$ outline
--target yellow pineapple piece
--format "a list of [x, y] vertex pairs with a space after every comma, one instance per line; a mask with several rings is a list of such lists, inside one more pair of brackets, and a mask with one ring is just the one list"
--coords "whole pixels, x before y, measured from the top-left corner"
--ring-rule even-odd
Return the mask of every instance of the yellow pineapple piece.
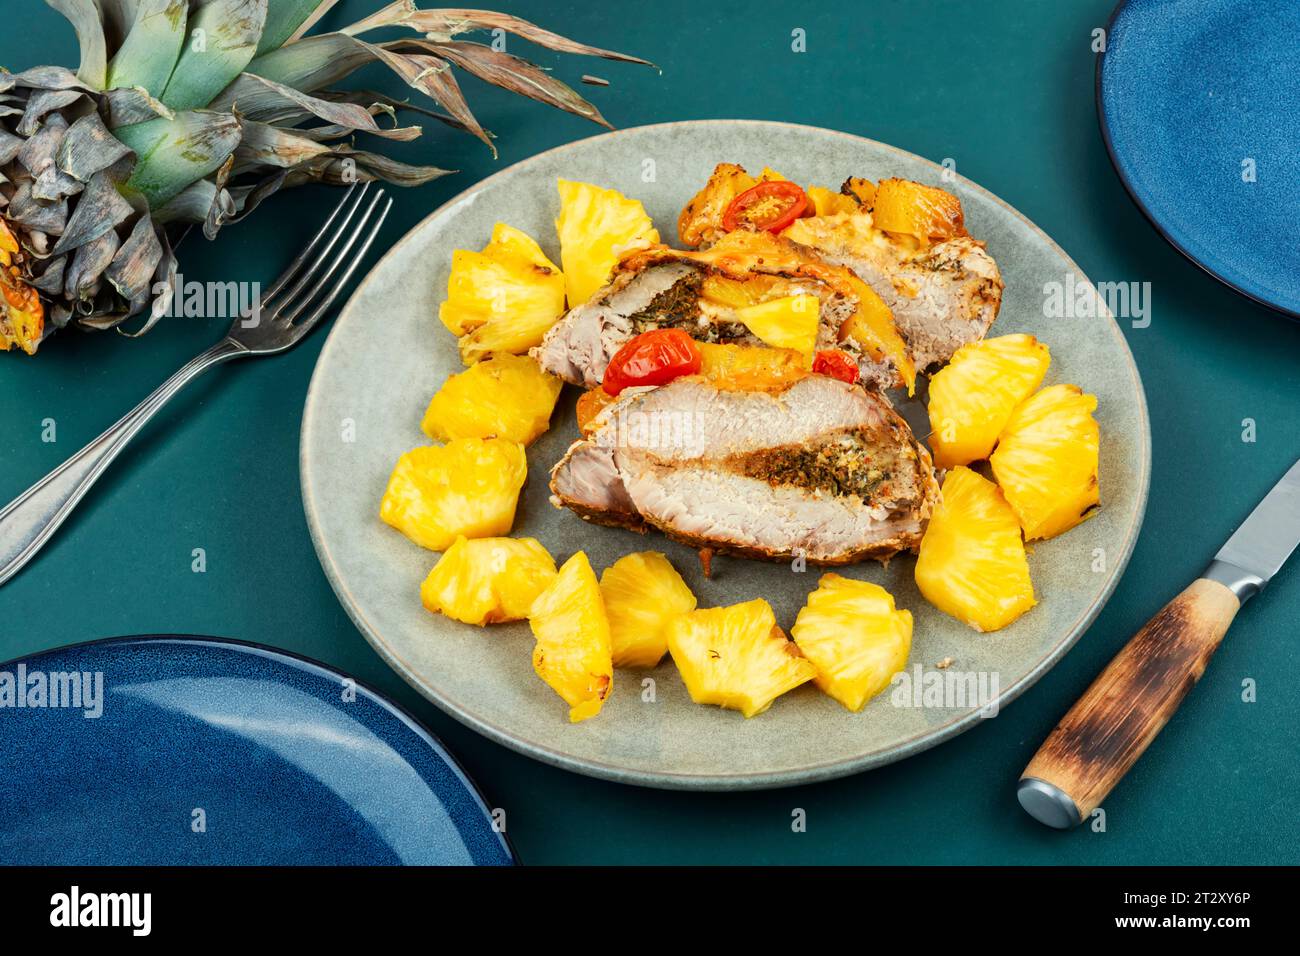
[[743, 168], [735, 164], [721, 163], [716, 168], [705, 185], [683, 208], [678, 219], [678, 234], [683, 245], [692, 248], [698, 247], [705, 239], [711, 240], [722, 234], [721, 222], [725, 211], [739, 194], [753, 187], [757, 183]]
[[537, 539], [501, 537], [470, 539], [460, 535], [439, 560], [422, 585], [420, 591], [423, 605], [428, 610], [468, 624], [482, 625], [526, 619], [536, 597], [556, 579], [556, 564]]
[[915, 580], [922, 594], [937, 608], [982, 632], [994, 631], [1011, 623], [1036, 604], [1018, 520], [996, 485], [962, 465], [948, 473], [942, 488], [942, 502], [931, 518], [923, 538], [915, 566]]
[[7, 351], [16, 345], [29, 355], [35, 354], [44, 332], [44, 308], [39, 292], [21, 279], [20, 259], [22, 255], [20, 245], [6, 222], [0, 216], [0, 350]]
[[810, 199], [816, 216], [828, 216], [842, 214], [850, 214], [858, 212], [860, 208], [857, 199], [850, 195], [834, 192], [824, 187], [816, 186], [809, 186], [805, 191]]
[[790, 349], [805, 355], [811, 355], [815, 349], [819, 324], [820, 300], [815, 295], [786, 296], [735, 310], [734, 317], [766, 344], [776, 348]]
[[527, 474], [524, 446], [508, 439], [462, 438], [440, 446], [419, 447], [401, 456], [394, 469], [380, 504], [380, 518], [419, 545], [440, 552], [449, 547], [458, 537], [481, 538], [508, 534], [513, 523], [518, 497]]
[[556, 578], [535, 600], [529, 614], [530, 626], [536, 639], [532, 661], [536, 673], [570, 705], [569, 720], [576, 723], [596, 715], [611, 691], [613, 670], [610, 629], [599, 585], [585, 553], [578, 551], [561, 567]]
[[530, 236], [503, 223], [495, 225], [490, 243], [480, 252], [454, 250], [447, 295], [439, 310], [440, 321], [459, 338], [462, 360], [468, 365], [495, 351], [519, 354], [540, 343], [545, 333], [564, 312], [564, 277]]
[[1015, 408], [1039, 386], [1050, 364], [1049, 348], [1028, 334], [1010, 334], [965, 345], [955, 352], [949, 364], [931, 378], [929, 412], [932, 433], [930, 439], [935, 466], [946, 469], [987, 458]]
[[910, 611], [896, 609], [892, 595], [878, 585], [830, 573], [821, 576], [817, 590], [811, 593], [791, 632], [793, 639], [818, 672], [814, 680], [819, 688], [853, 712], [860, 711], [866, 702], [888, 686], [894, 674], [906, 667], [911, 643], [913, 621]]
[[700, 342], [697, 347], [701, 355], [700, 373], [717, 388], [748, 391], [766, 390], [779, 392], [810, 373], [806, 355], [790, 349], [734, 344], [716, 344]]
[[879, 181], [874, 194], [873, 222], [878, 229], [892, 233], [912, 237], [924, 244], [949, 239], [966, 233], [962, 208], [958, 198], [945, 190], [911, 181], [892, 178]]
[[876, 192], [876, 184], [867, 179], [859, 177], [849, 177], [841, 186], [841, 193], [852, 197], [858, 202], [860, 210], [871, 212], [874, 207]]
[[600, 585], [610, 626], [614, 667], [655, 667], [667, 652], [666, 625], [671, 619], [696, 609], [696, 598], [674, 567], [663, 554], [656, 552], [638, 552], [622, 557], [603, 572]]
[[527, 445], [549, 428], [550, 418], [563, 383], [559, 378], [542, 371], [535, 360], [529, 357], [500, 353], [477, 363], [464, 372], [450, 376], [429, 403], [422, 422], [422, 430], [432, 439], [442, 441], [473, 437], [501, 437]]
[[622, 255], [633, 248], [659, 243], [659, 235], [640, 201], [628, 198], [614, 190], [561, 179], [558, 183], [562, 209], [555, 225], [559, 236], [569, 307], [573, 308], [587, 301], [593, 293], [605, 285]]
[[1044, 388], [1020, 404], [1007, 422], [989, 464], [1011, 508], [1016, 514], [1027, 540], [1049, 538], [1067, 531], [1096, 512], [1099, 501], [1099, 427], [1091, 413], [1097, 408], [1097, 398], [1072, 385], [1062, 384]]
[[707, 275], [700, 284], [700, 296], [706, 302], [726, 309], [735, 310], [786, 296], [797, 294], [800, 286], [785, 277], [755, 273], [742, 280], [714, 273]]
[[747, 719], [763, 712], [780, 695], [816, 677], [816, 669], [777, 626], [771, 606], [762, 598], [739, 604], [694, 611], [673, 619], [667, 626], [667, 646], [693, 700], [700, 704], [711, 704], [740, 711]]

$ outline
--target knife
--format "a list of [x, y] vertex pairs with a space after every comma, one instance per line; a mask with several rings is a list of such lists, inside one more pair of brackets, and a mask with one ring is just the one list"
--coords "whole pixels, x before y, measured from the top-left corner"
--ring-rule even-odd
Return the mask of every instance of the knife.
[[1200, 577], [1164, 607], [1127, 643], [1047, 738], [1021, 775], [1017, 793], [1021, 806], [1039, 822], [1066, 830], [1088, 818], [1156, 737], [1201, 675], [1242, 604], [1262, 590], [1300, 543], [1300, 464], [1298, 460], [1232, 535]]

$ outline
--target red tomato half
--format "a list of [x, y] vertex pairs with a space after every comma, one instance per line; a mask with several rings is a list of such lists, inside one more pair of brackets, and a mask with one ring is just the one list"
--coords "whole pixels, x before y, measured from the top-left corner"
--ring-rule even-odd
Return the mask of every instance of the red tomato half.
[[625, 388], [632, 386], [655, 386], [664, 384], [680, 376], [697, 373], [701, 365], [701, 354], [695, 343], [687, 333], [679, 329], [661, 329], [645, 332], [636, 336], [617, 351], [608, 365], [602, 384], [604, 391], [616, 396]]
[[729, 232], [743, 228], [779, 233], [803, 215], [809, 204], [807, 195], [797, 184], [785, 180], [764, 181], [738, 195], [730, 204], [724, 213], [722, 223], [724, 230]]
[[827, 350], [817, 352], [813, 364], [813, 372], [831, 377], [853, 384], [858, 380], [860, 372], [857, 363], [846, 353], [840, 350]]

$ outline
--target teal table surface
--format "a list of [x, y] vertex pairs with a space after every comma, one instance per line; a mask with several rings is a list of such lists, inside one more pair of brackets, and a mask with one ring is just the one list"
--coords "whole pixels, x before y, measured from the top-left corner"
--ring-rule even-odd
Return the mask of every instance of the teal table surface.
[[[1093, 31], [1107, 21], [1110, 0], [821, 4], [661, 2], [637, 5], [525, 1], [507, 9], [573, 37], [645, 56], [663, 70], [553, 54], [513, 39], [508, 49], [532, 57], [575, 85], [584, 72], [609, 78], [609, 88], [581, 86], [616, 127], [683, 119], [733, 117], [793, 121], [859, 133], [943, 162], [1005, 199], [1054, 237], [1094, 281], [1151, 283], [1150, 324], [1122, 323], [1144, 380], [1153, 430], [1153, 474], [1144, 528], [1124, 579], [1092, 629], [1056, 668], [995, 719], [933, 750], [883, 769], [818, 786], [745, 794], [662, 793], [599, 782], [542, 765], [481, 738], [428, 703], [387, 668], [351, 624], [324, 579], [308, 535], [299, 494], [298, 437], [304, 395], [324, 333], [282, 357], [226, 366], [193, 385], [133, 444], [49, 546], [0, 593], [0, 660], [103, 636], [163, 632], [209, 634], [261, 642], [319, 659], [393, 695], [443, 738], [506, 817], [509, 834], [525, 863], [1133, 864], [1137, 863], [1299, 863], [1300, 561], [1243, 611], [1205, 676], [1149, 752], [1106, 802], [1105, 830], [1048, 831], [1019, 810], [1014, 793], [1018, 773], [1059, 717], [1145, 619], [1197, 574], [1227, 535], [1300, 452], [1300, 325], [1253, 305], [1207, 277], [1163, 241], [1128, 200], [1107, 159], [1095, 117]], [[0, 354], [0, 501], [7, 501], [91, 439], [222, 331], [222, 321], [173, 319], [138, 341], [111, 333], [58, 335], [34, 358]], [[465, 79], [464, 87], [482, 123], [499, 134], [499, 159], [470, 137], [433, 124], [424, 139], [395, 148], [400, 157], [457, 169], [458, 174], [401, 194], [378, 245], [391, 244], [436, 206], [480, 178], [541, 150], [600, 132], [590, 123]], [[268, 282], [309, 233], [333, 195], [317, 187], [278, 197], [213, 243], [187, 239], [181, 268], [187, 280]], [[0, 34], [0, 63], [12, 69], [77, 59], [72, 31], [38, 0], [25, 0]], [[325, 23], [341, 26], [376, 8], [380, 0], [345, 0]], [[372, 70], [366, 81], [401, 96], [403, 89]], [[191, 570], [196, 547], [206, 553], [206, 573]], [[806, 35], [806, 53], [791, 50], [794, 30]], [[52, 419], [57, 441], [41, 440]], [[807, 829], [791, 826], [802, 809]]]

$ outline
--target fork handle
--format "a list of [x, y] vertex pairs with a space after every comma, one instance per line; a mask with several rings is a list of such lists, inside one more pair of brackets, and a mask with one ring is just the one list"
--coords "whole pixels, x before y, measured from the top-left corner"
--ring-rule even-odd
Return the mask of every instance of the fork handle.
[[186, 364], [130, 412], [0, 511], [0, 585], [6, 583], [40, 550], [109, 465], [155, 413], [191, 381], [210, 367], [248, 353], [244, 347], [227, 337]]

